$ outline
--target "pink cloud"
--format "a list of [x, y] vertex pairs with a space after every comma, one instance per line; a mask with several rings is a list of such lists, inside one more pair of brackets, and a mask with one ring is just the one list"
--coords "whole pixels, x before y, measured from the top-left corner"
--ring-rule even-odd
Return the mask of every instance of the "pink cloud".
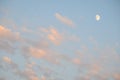
[[12, 63], [11, 59], [9, 57], [5, 56], [3, 57], [3, 61], [4, 61], [10, 64], [11, 63]]
[[71, 27], [75, 26], [75, 25], [72, 20], [71, 20], [66, 17], [61, 15], [62, 14], [56, 13], [55, 16], [57, 19], [65, 24], [69, 25], [67, 26], [73, 26]]
[[116, 80], [120, 80], [120, 73], [114, 73], [113, 75], [115, 79]]
[[39, 78], [35, 76], [30, 76], [30, 80], [39, 80]]
[[5, 52], [13, 53], [14, 51], [13, 47], [15, 42], [21, 41], [19, 40], [21, 39], [20, 36], [18, 32], [12, 32], [12, 30], [5, 27], [1, 25], [0, 26], [0, 50], [7, 51]]
[[13, 32], [9, 29], [4, 27], [5, 26], [0, 25], [0, 35], [1, 39], [5, 39], [10, 41], [13, 42], [19, 39], [19, 33], [17, 32]]
[[23, 76], [28, 79], [31, 80], [39, 80], [38, 76], [37, 76], [35, 71], [31, 68], [26, 68], [24, 71], [20, 72], [17, 73], [22, 73], [22, 77]]
[[31, 48], [30, 46], [29, 51], [31, 55], [32, 56], [36, 58], [40, 58], [46, 55], [46, 51], [44, 51], [44, 50], [32, 47]]
[[61, 43], [63, 38], [59, 32], [54, 28], [50, 28], [48, 35], [48, 39], [55, 44], [58, 45]]
[[81, 63], [79, 58], [75, 58], [71, 61], [75, 64], [80, 64]]

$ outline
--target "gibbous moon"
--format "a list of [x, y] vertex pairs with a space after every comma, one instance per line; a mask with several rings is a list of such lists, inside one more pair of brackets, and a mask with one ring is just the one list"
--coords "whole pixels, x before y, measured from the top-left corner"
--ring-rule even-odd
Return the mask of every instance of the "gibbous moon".
[[100, 19], [100, 15], [97, 14], [96, 16], [96, 20], [99, 21]]

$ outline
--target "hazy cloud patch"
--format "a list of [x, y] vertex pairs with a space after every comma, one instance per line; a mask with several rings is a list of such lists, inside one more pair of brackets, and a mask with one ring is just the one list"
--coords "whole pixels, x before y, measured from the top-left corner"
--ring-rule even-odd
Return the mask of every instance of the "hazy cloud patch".
[[69, 26], [74, 27], [75, 25], [73, 21], [68, 18], [64, 16], [59, 13], [55, 13], [55, 17], [60, 21]]

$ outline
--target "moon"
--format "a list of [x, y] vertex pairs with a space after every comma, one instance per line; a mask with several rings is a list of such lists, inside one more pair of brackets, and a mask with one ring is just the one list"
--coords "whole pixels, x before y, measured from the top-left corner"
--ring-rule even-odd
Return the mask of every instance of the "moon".
[[96, 20], [99, 21], [100, 19], [100, 15], [97, 14], [96, 16]]

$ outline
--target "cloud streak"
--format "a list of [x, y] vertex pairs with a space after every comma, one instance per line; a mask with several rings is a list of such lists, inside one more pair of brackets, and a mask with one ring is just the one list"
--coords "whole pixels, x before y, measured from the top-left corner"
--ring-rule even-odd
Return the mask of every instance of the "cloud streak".
[[60, 21], [69, 26], [74, 27], [75, 25], [73, 21], [64, 16], [63, 16], [59, 13], [55, 13], [55, 17]]

